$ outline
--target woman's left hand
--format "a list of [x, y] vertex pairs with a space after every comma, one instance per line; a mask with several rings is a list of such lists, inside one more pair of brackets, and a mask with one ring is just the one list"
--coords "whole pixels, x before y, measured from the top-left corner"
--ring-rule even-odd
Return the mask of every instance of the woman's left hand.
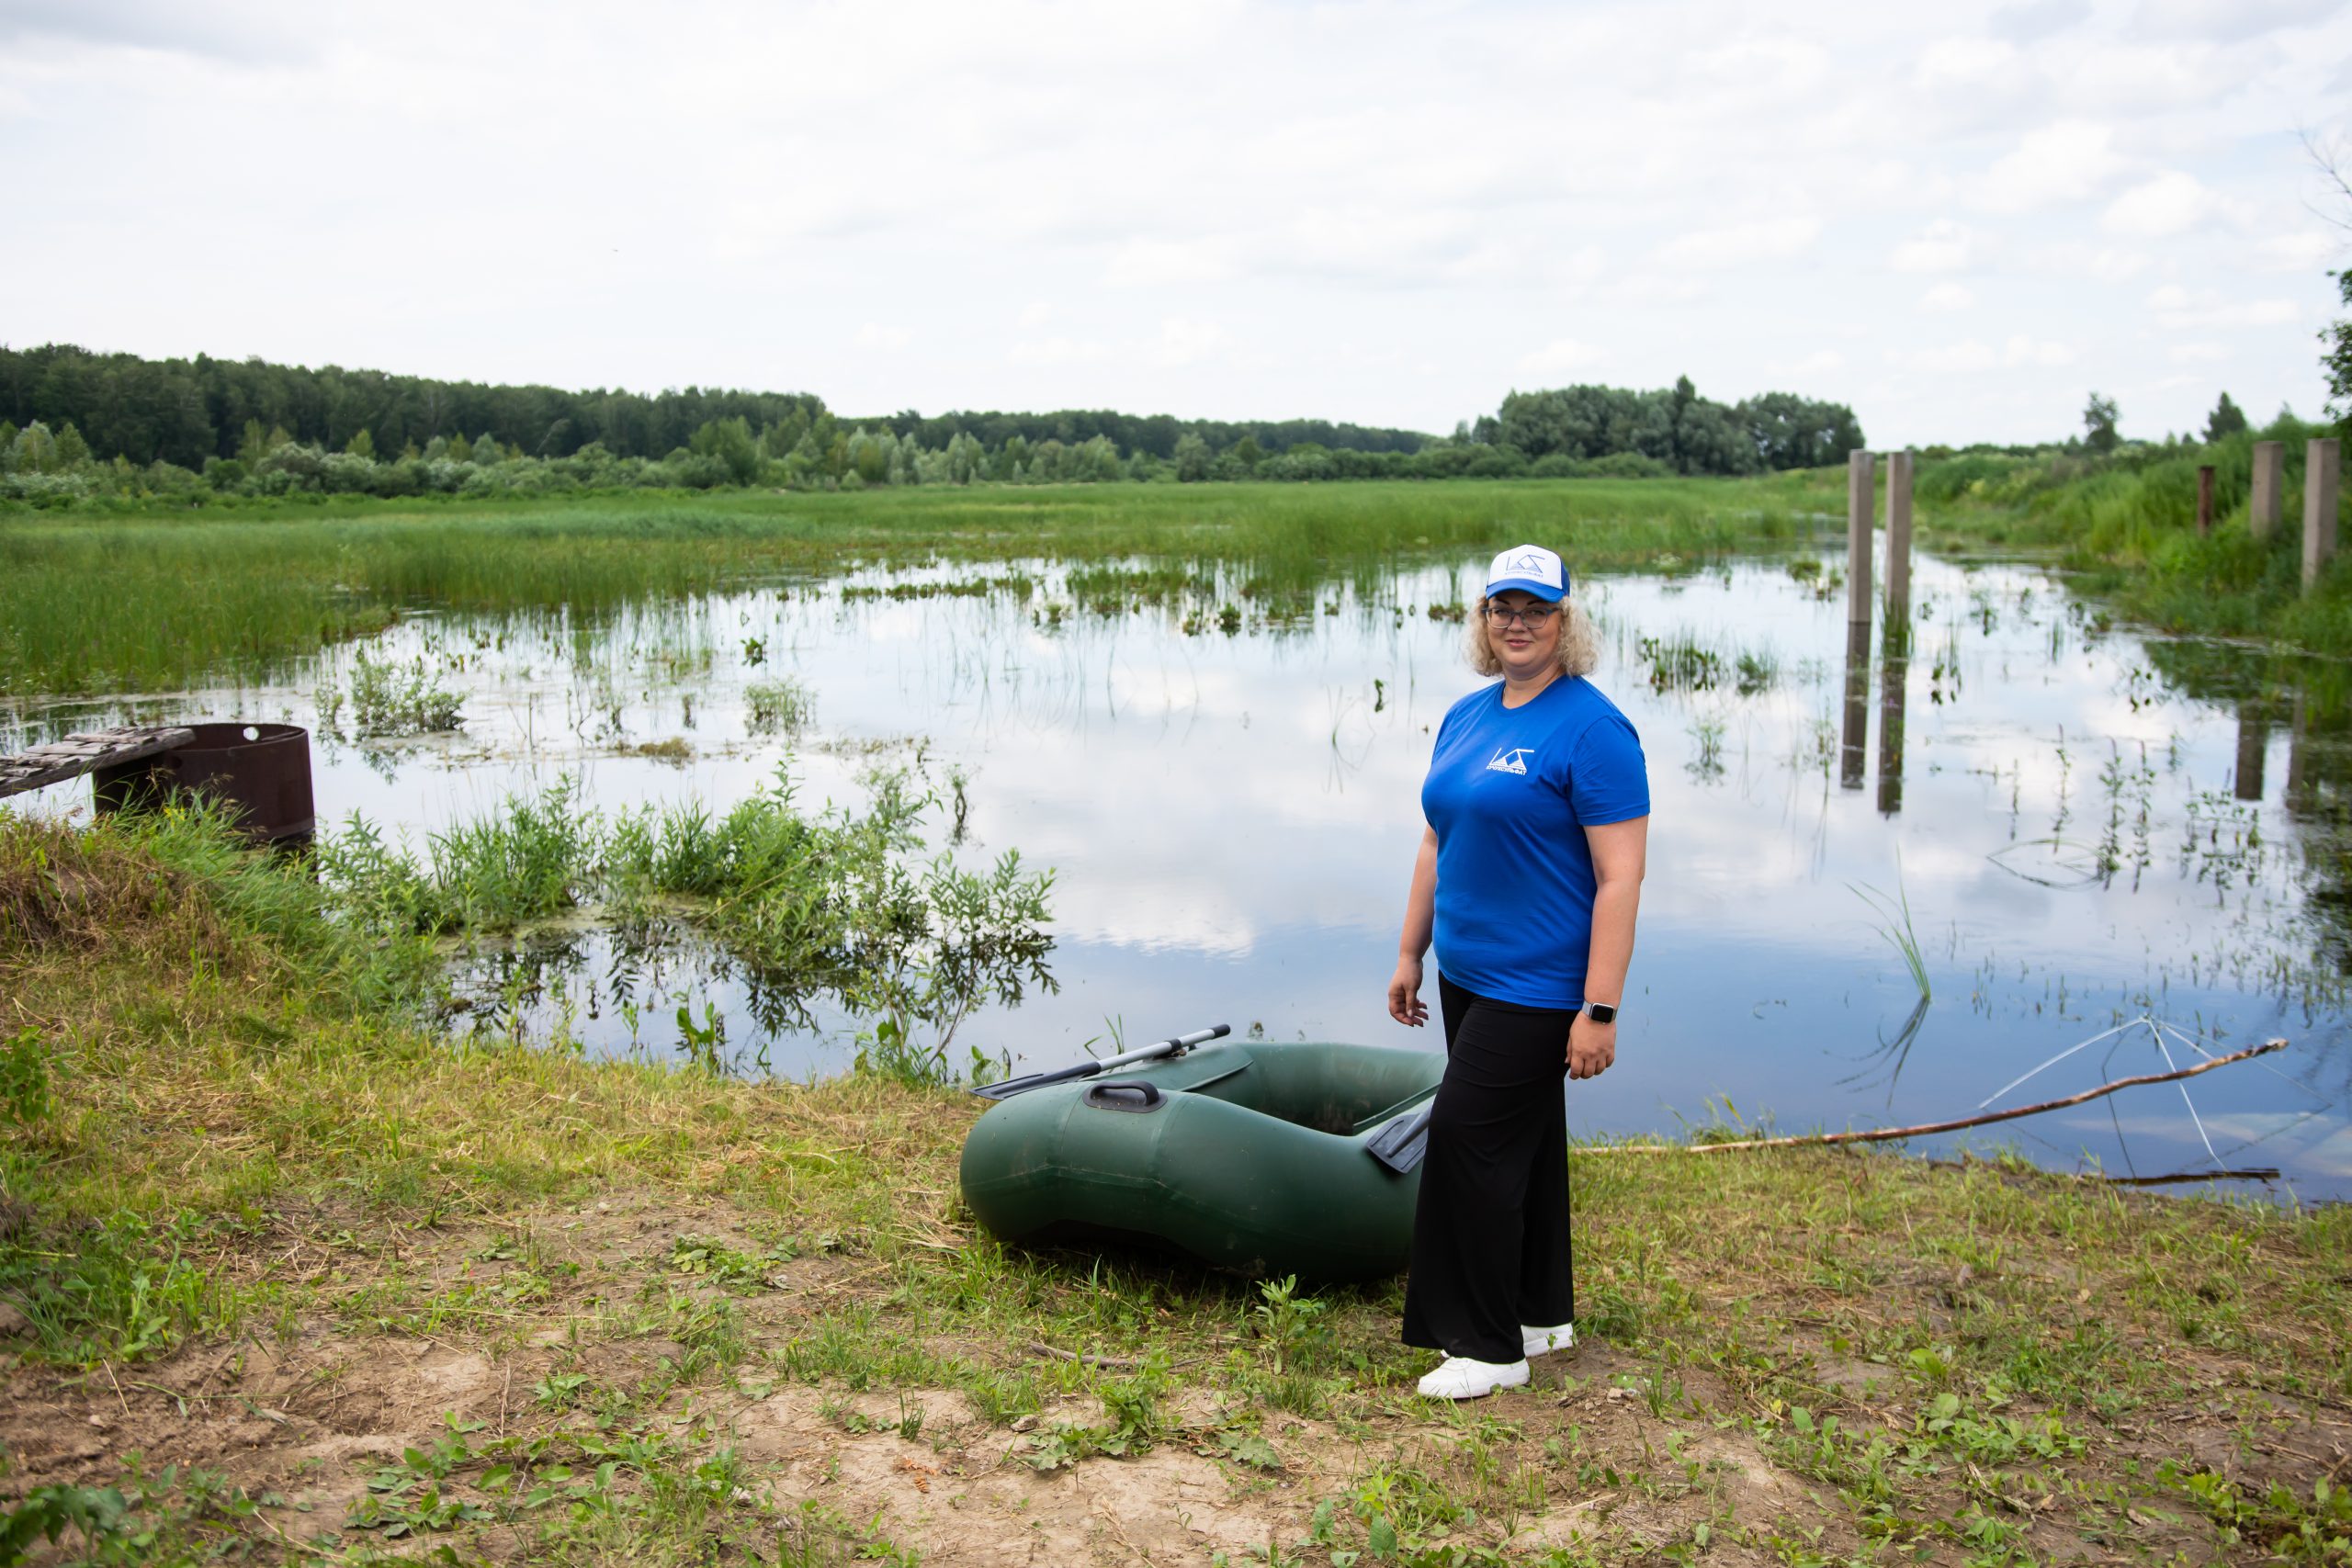
[[1568, 1077], [1575, 1079], [1589, 1078], [1599, 1075], [1614, 1063], [1617, 1025], [1613, 1021], [1608, 1023], [1596, 1022], [1586, 1013], [1580, 1011], [1572, 1018], [1567, 1048]]

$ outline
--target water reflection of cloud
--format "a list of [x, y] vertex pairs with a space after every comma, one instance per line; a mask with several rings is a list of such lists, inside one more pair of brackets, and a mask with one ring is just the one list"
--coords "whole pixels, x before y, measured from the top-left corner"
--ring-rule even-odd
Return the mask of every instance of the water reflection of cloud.
[[[2128, 635], [2050, 650], [2063, 600], [2035, 571], [2007, 567], [1967, 571], [1921, 558], [1916, 598], [1933, 606], [1910, 662], [1900, 812], [1880, 810], [1881, 685], [1873, 646], [1864, 788], [1848, 790], [1815, 753], [1817, 726], [1840, 722], [1844, 609], [1763, 561], [1681, 578], [1596, 577], [1581, 590], [1604, 604], [1610, 656], [1597, 678], [1641, 731], [1654, 794], [1651, 858], [1626, 1066], [1578, 1101], [1597, 1125], [1655, 1126], [1660, 1103], [1719, 1090], [1793, 1123], [1879, 1111], [1932, 1120], [2147, 1001], [2220, 1033], [2295, 1032], [2300, 1072], [2345, 1049], [2340, 1015], [2283, 1013], [2277, 988], [2233, 978], [2232, 954], [2270, 955], [2301, 916], [2303, 893], [2290, 855], [2229, 864], [2226, 897], [2180, 850], [2196, 795], [2222, 787], [2236, 759], [2233, 716], [2141, 680], [2137, 712], [2120, 694], [2144, 656]], [[869, 765], [910, 765], [920, 735], [933, 787], [955, 767], [967, 777], [971, 861], [1018, 845], [1029, 864], [1051, 866], [1071, 1001], [1034, 1004], [1017, 1024], [1040, 1055], [1108, 1008], [1105, 987], [1182, 1012], [1202, 994], [1373, 1037], [1387, 1028], [1375, 1010], [1421, 825], [1418, 796], [1435, 724], [1449, 702], [1480, 683], [1458, 660], [1458, 626], [1360, 604], [1278, 633], [1184, 635], [1174, 614], [1042, 615], [1060, 580], [1038, 566], [1039, 596], [841, 602], [834, 588], [746, 593], [622, 615], [578, 641], [557, 617], [511, 625], [483, 648], [458, 618], [403, 626], [369, 647], [404, 659], [462, 649], [469, 728], [453, 745], [379, 752], [321, 744], [317, 792], [329, 820], [356, 810], [419, 835], [571, 773], [599, 807], [699, 798], [718, 811], [768, 781], [789, 750], [804, 802], [857, 800]], [[2109, 886], [2041, 886], [1989, 857], [2053, 832], [2064, 784], [2068, 841], [2094, 852], [2109, 817], [2099, 773], [2116, 744], [2132, 769], [2147, 742], [2150, 865]], [[1898, 1086], [1837, 1087], [1917, 1002], [1903, 964], [1850, 885], [1895, 890], [1897, 857], [1936, 996]], [[1683, 630], [1724, 655], [1769, 652], [1778, 675], [1763, 693], [1654, 691], [1638, 639]], [[310, 722], [319, 682], [347, 671], [349, 650], [332, 650], [282, 685], [207, 694], [198, 703]], [[743, 684], [789, 675], [815, 694], [816, 723], [799, 741], [746, 733]], [[2197, 1080], [2197, 1103], [2216, 1117], [2270, 1115], [2287, 1089], [2272, 1078]], [[603, 727], [616, 710], [623, 741], [683, 738], [696, 753], [685, 767], [617, 753]], [[2274, 846], [2295, 843], [2274, 755], [2268, 800], [2241, 808]], [[2335, 1132], [2279, 1134], [2301, 1168], [2344, 1174]], [[2131, 1135], [2170, 1152], [2195, 1145], [2187, 1116], [2150, 1113]], [[1453, 573], [1432, 570], [1398, 585], [1408, 605], [1452, 598]], [[1692, 774], [1700, 722], [1722, 725], [1722, 777]], [[1962, 676], [1951, 702], [1924, 695], [1952, 640]], [[2140, 785], [2132, 784], [2115, 848], [2132, 858]], [[2112, 1149], [2115, 1127], [2102, 1116], [2064, 1126]], [[1979, 591], [1996, 611], [1990, 632], [1968, 608]], [[978, 571], [938, 568], [920, 580], [955, 582]]]

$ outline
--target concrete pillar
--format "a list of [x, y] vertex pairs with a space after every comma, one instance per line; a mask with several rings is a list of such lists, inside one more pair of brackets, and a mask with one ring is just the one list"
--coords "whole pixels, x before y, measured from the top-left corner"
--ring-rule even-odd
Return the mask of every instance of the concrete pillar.
[[1890, 620], [1884, 641], [1885, 653], [1881, 676], [1880, 743], [1878, 756], [1878, 809], [1883, 815], [1893, 816], [1901, 810], [1907, 690], [1907, 658], [1898, 646], [1895, 623]]
[[2254, 444], [2250, 511], [2250, 532], [2256, 540], [2269, 538], [2281, 521], [2284, 470], [2284, 444], [2276, 440]]
[[[1867, 450], [1854, 450], [1849, 456], [1848, 603], [1849, 626], [1859, 624], [1866, 628], [1871, 618], [1872, 577], [1871, 567], [1874, 473], [1874, 456]], [[1867, 660], [1866, 640], [1863, 653]]]
[[1840, 784], [1843, 788], [1859, 790], [1863, 784], [1867, 761], [1868, 690], [1870, 665], [1868, 601], [1864, 599], [1864, 620], [1849, 623], [1846, 653], [1840, 761]]
[[2307, 446], [2302, 545], [2302, 585], [2305, 592], [2311, 592], [2334, 553], [2336, 542], [2338, 501], [2340, 492], [2340, 455], [2337, 438], [2312, 439]]
[[2282, 803], [2291, 817], [2308, 816], [2313, 798], [2313, 782], [2306, 765], [2305, 743], [2310, 732], [2305, 694], [2299, 689], [2294, 694], [2289, 723], [2289, 745], [2288, 766]]
[[1915, 454], [1905, 450], [1890, 454], [1887, 479], [1886, 574], [1885, 593], [1885, 636], [1889, 650], [1898, 654], [1908, 650], [1912, 516], [1912, 485]]
[[2201, 465], [2198, 470], [2198, 481], [2196, 520], [2198, 532], [2200, 536], [2209, 536], [2211, 532], [2214, 508], [2215, 468], [2211, 465]]
[[2269, 725], [2263, 704], [2255, 699], [2241, 699], [2237, 707], [2236, 752], [2233, 794], [2239, 800], [2258, 802], [2263, 798]]

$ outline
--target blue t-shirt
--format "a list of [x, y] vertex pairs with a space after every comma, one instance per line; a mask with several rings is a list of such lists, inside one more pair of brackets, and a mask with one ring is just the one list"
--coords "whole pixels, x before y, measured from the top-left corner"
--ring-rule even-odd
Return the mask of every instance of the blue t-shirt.
[[1645, 761], [1634, 728], [1611, 701], [1582, 677], [1562, 677], [1516, 709], [1503, 707], [1499, 682], [1453, 704], [1439, 728], [1421, 804], [1438, 841], [1434, 943], [1443, 974], [1477, 995], [1522, 1006], [1568, 1010], [1582, 1006], [1597, 880], [1583, 828], [1641, 818], [1650, 811]]

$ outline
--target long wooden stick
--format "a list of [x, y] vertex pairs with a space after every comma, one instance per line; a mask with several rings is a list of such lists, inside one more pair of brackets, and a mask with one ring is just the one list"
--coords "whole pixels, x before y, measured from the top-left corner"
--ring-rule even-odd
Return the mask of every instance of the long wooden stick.
[[2185, 1068], [2111, 1081], [2065, 1098], [1944, 1122], [1890, 1128], [1815, 1134], [1690, 1145], [1647, 1144], [1599, 1145], [1578, 1148], [1579, 1156], [1616, 1154], [1706, 1153], [1890, 1141], [1969, 1128], [2075, 1106], [2129, 1088], [2176, 1081], [2286, 1048], [2287, 1040], [2279, 1038]]

